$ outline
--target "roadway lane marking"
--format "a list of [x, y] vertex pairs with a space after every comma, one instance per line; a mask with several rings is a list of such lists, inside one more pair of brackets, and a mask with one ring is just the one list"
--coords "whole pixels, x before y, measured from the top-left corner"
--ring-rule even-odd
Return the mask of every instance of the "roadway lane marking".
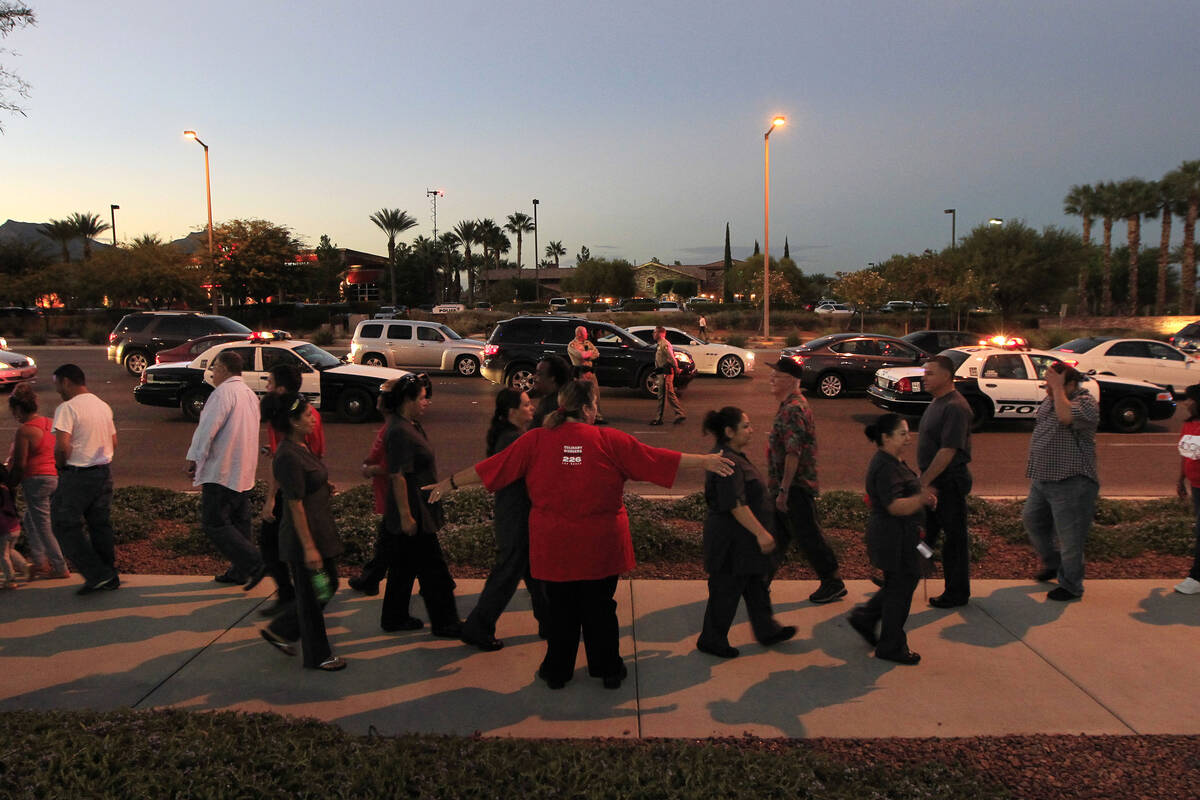
[[1133, 443], [1117, 443], [1105, 446], [1114, 447], [1167, 447], [1165, 446], [1176, 447], [1177, 443], [1174, 441], [1167, 442], [1155, 442]]

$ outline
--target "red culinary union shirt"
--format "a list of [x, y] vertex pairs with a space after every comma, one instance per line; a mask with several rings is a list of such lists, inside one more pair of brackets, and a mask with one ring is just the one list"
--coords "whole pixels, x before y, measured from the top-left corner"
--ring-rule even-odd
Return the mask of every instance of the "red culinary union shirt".
[[387, 500], [388, 493], [391, 489], [390, 477], [386, 469], [385, 439], [388, 427], [386, 421], [378, 431], [369, 453], [364, 463], [370, 465], [384, 465], [385, 471], [372, 477], [372, 488], [374, 503], [374, 510], [376, 514], [386, 514]]
[[[314, 408], [315, 425], [313, 431], [305, 437], [305, 443], [310, 452], [318, 458], [323, 458], [325, 450], [325, 440], [322, 421], [320, 413]], [[272, 425], [267, 425], [269, 454], [273, 455], [277, 449], [280, 436]]]
[[487, 489], [494, 492], [523, 476], [532, 506], [529, 519], [531, 573], [535, 578], [558, 582], [600, 579], [627, 572], [635, 566], [628, 516], [622, 498], [626, 480], [647, 481], [665, 487], [673, 486], [682, 454], [646, 445], [623, 431], [568, 421], [553, 429], [539, 428], [529, 431], [504, 450], [474, 466]]

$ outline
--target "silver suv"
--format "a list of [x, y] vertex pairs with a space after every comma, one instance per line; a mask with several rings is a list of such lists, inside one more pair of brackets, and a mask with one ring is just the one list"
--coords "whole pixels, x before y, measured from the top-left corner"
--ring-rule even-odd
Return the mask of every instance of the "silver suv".
[[364, 320], [357, 325], [346, 361], [357, 364], [430, 371], [453, 372], [463, 376], [478, 375], [485, 341], [464, 338], [443, 323], [408, 320]]

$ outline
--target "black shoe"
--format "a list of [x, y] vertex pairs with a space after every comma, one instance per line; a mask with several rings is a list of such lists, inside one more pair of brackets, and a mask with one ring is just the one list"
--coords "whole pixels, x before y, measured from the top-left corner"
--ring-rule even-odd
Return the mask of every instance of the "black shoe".
[[1035, 581], [1040, 582], [1050, 582], [1055, 580], [1059, 571], [1054, 568], [1047, 568], [1037, 573], [1034, 577]]
[[651, 426], [659, 426], [663, 425], [663, 421], [661, 420], [653, 420], [647, 424]]
[[1075, 595], [1064, 588], [1060, 586], [1050, 591], [1047, 595], [1047, 599], [1055, 601], [1066, 602], [1080, 600], [1082, 595]]
[[369, 582], [364, 576], [360, 575], [347, 581], [350, 588], [367, 596], [375, 596], [379, 594], [379, 586], [378, 582]]
[[843, 581], [839, 579], [823, 581], [817, 590], [808, 597], [809, 601], [815, 604], [824, 604], [836, 601], [847, 595], [847, 590]]
[[921, 658], [919, 654], [910, 650], [907, 650], [902, 652], [894, 654], [881, 654], [876, 652], [876, 658], [904, 665], [914, 665], [918, 664]]
[[263, 617], [273, 617], [283, 612], [287, 607], [291, 605], [293, 601], [277, 598], [275, 601], [262, 608], [259, 609], [258, 614]]
[[797, 631], [796, 626], [782, 626], [774, 633], [759, 641], [764, 646], [771, 646], [788, 640], [794, 637]]
[[721, 658], [735, 658], [740, 654], [739, 650], [729, 645], [708, 645], [698, 640], [696, 646], [698, 651]]
[[233, 584], [239, 584], [244, 583], [245, 579], [237, 576], [229, 569], [225, 573], [215, 576], [213, 580], [218, 583]]
[[612, 675], [606, 676], [601, 680], [605, 689], [615, 690], [620, 688], [624, 679], [628, 676], [628, 671], [626, 666], [622, 661], [619, 671]]
[[878, 638], [875, 631], [876, 621], [871, 621], [864, 617], [851, 613], [847, 618], [849, 625], [870, 645], [875, 647], [878, 643]]
[[967, 598], [958, 599], [945, 594], [929, 598], [928, 604], [935, 608], [946, 609], [965, 606], [969, 603]]
[[462, 639], [462, 627], [460, 622], [456, 621], [446, 625], [431, 626], [431, 635], [438, 638]]
[[685, 416], [679, 416], [674, 419], [673, 424], [677, 425], [682, 423], [686, 421], [687, 417]]
[[261, 637], [281, 652], [289, 656], [296, 656], [296, 651], [293, 645], [275, 634], [267, 628], [260, 629]]
[[116, 574], [110, 577], [92, 584], [86, 584], [76, 591], [76, 594], [81, 596], [102, 591], [112, 591], [118, 589], [120, 585], [119, 577]]
[[557, 680], [547, 677], [540, 668], [539, 668], [535, 674], [536, 677], [544, 681], [549, 689], [554, 690], [559, 690], [564, 688], [566, 684], [566, 680]]
[[243, 590], [248, 592], [256, 587], [260, 583], [266, 574], [266, 564], [261, 564], [254, 569], [243, 583]]
[[424, 625], [423, 620], [410, 616], [400, 620], [399, 622], [392, 624], [385, 624], [381, 623], [381, 628], [386, 632], [416, 631], [422, 629]]
[[335, 671], [339, 671], [347, 667], [347, 663], [340, 656], [331, 655], [329, 658], [317, 665], [317, 669], [330, 672]]
[[497, 639], [492, 635], [487, 635], [479, 637], [462, 634], [460, 639], [466, 644], [475, 647], [484, 652], [493, 652], [502, 649], [504, 645], [503, 641]]

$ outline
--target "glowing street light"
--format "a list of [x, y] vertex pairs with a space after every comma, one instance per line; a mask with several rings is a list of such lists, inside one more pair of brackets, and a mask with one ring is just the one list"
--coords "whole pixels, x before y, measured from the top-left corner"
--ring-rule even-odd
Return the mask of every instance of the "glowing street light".
[[208, 245], [210, 261], [210, 293], [212, 304], [212, 313], [217, 314], [217, 293], [216, 266], [214, 254], [210, 172], [209, 163], [209, 147], [199, 138], [194, 130], [184, 130], [183, 135], [187, 138], [192, 139], [202, 146], [204, 150], [207, 205], [208, 217]]
[[1001, 226], [1004, 222], [1002, 218], [997, 218], [993, 217], [988, 220], [988, 224], [994, 226]]
[[770, 126], [764, 134], [764, 256], [763, 263], [764, 267], [763, 284], [763, 338], [769, 338], [769, 327], [769, 136], [775, 128], [783, 126], [786, 122], [785, 116], [777, 115], [771, 121]]

